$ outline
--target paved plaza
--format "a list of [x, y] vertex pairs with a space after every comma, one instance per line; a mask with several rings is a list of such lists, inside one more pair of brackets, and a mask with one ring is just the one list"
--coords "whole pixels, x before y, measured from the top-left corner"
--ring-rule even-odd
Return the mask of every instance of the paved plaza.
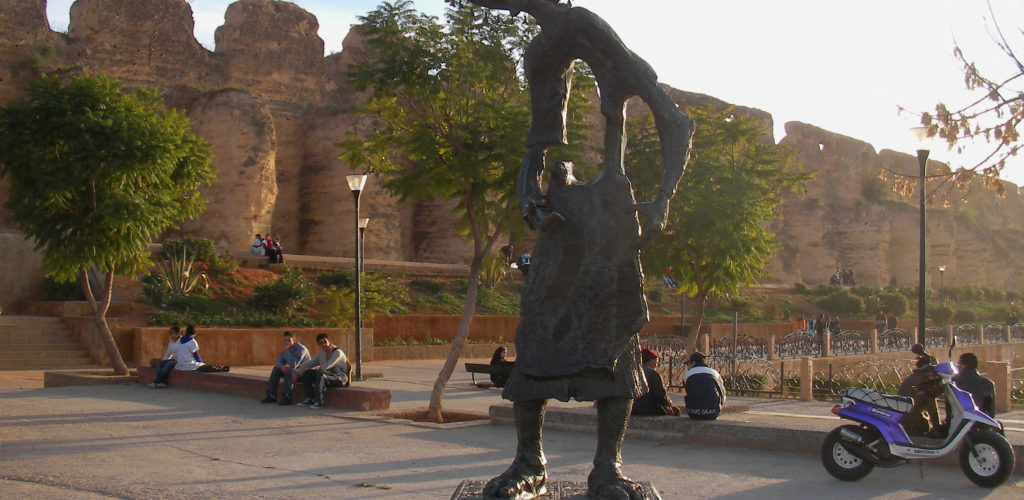
[[[173, 389], [153, 390], [138, 384], [42, 389], [41, 372], [0, 372], [0, 498], [349, 498], [447, 499], [463, 479], [487, 479], [503, 470], [514, 453], [514, 429], [481, 421], [440, 425], [422, 424], [348, 411], [265, 405], [253, 399]], [[625, 473], [637, 480], [651, 481], [666, 499], [688, 498], [762, 499], [769, 498], [819, 498], [838, 495], [850, 498], [1024, 498], [1024, 476], [1015, 475], [1008, 484], [992, 491], [972, 485], [956, 467], [934, 464], [877, 469], [858, 483], [841, 483], [825, 473], [816, 454], [787, 452], [783, 442], [775, 452], [628, 439], [624, 447]], [[392, 410], [424, 408], [441, 360], [366, 363], [363, 372], [373, 376], [363, 384], [392, 389]], [[839, 425], [824, 403], [802, 403], [789, 400], [743, 399], [751, 410], [722, 417], [769, 427], [779, 421], [809, 429], [827, 429]], [[550, 430], [544, 433], [550, 480], [584, 481], [589, 470], [595, 444], [594, 435]], [[459, 365], [444, 398], [446, 409], [485, 413], [491, 404], [504, 404], [497, 390], [475, 389]], [[1024, 441], [1024, 411], [1001, 415], [1015, 444]], [[266, 374], [268, 368], [235, 368], [236, 372]]]

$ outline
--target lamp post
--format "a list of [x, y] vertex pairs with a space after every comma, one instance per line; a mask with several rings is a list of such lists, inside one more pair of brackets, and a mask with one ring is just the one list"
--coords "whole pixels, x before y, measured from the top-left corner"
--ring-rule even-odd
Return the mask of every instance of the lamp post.
[[946, 269], [946, 265], [943, 264], [938, 267], [940, 274], [940, 299], [944, 299], [944, 272]]
[[359, 251], [360, 259], [358, 267], [360, 273], [365, 272], [365, 234], [370, 218], [368, 217], [362, 217], [358, 219], [358, 225], [360, 241], [360, 247]]
[[[918, 302], [918, 323], [917, 342], [923, 344], [925, 340], [925, 326], [926, 304], [925, 294], [926, 278], [926, 215], [925, 204], [926, 198], [925, 193], [926, 165], [930, 151], [926, 149], [917, 149], [917, 155], [919, 166], [919, 210], [920, 214], [919, 247], [919, 279]], [[916, 127], [912, 129], [913, 135], [920, 141], [924, 141], [927, 137], [927, 127]]]
[[355, 244], [354, 248], [355, 256], [354, 266], [355, 272], [355, 320], [354, 324], [355, 336], [355, 380], [362, 380], [361, 367], [361, 324], [360, 269], [360, 237], [361, 231], [359, 227], [359, 202], [360, 194], [365, 186], [367, 175], [363, 174], [353, 174], [346, 177], [347, 182], [353, 194], [355, 213], [354, 218], [355, 226]]

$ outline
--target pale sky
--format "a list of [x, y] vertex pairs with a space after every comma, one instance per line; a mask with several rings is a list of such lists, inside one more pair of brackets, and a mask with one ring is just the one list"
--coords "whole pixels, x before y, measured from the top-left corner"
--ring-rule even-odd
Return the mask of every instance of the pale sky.
[[[918, 124], [915, 116], [897, 114], [899, 105], [912, 110], [932, 110], [937, 102], [945, 102], [951, 109], [977, 99], [964, 90], [962, 73], [952, 55], [955, 40], [986, 76], [1009, 76], [1015, 69], [993, 43], [994, 27], [988, 4], [1011, 44], [1024, 52], [1024, 38], [1017, 23], [1024, 18], [1024, 2], [1017, 0], [876, 0], [845, 1], [823, 0], [574, 0], [573, 5], [589, 9], [606, 19], [631, 49], [649, 62], [664, 83], [681, 90], [706, 94], [739, 105], [761, 109], [774, 115], [776, 141], [785, 135], [783, 126], [786, 121], [800, 121], [871, 143], [878, 150], [891, 149], [912, 154], [919, 148], [908, 129]], [[357, 18], [377, 6], [380, 0], [293, 0], [318, 18], [326, 53], [340, 52], [343, 38]], [[214, 30], [224, 22], [224, 13], [231, 0], [190, 0], [195, 20], [195, 35], [200, 43], [212, 50]], [[933, 151], [930, 158], [960, 166], [989, 149], [983, 143], [973, 148], [975, 157], [948, 152], [941, 142], [923, 146]], [[48, 0], [47, 11], [52, 29], [66, 31], [71, 0]], [[1003, 177], [1020, 185], [1024, 184], [1024, 160], [1017, 160], [1004, 170]], [[414, 8], [441, 17], [443, 0], [413, 0]]]

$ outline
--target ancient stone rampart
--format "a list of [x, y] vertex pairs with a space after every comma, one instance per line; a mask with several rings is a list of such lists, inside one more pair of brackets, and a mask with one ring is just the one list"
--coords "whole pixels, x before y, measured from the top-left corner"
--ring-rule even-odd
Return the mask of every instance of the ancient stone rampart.
[[[356, 27], [348, 34], [341, 51], [326, 57], [315, 17], [289, 1], [241, 0], [230, 5], [215, 35], [215, 51], [206, 50], [194, 38], [191, 6], [184, 0], [77, 0], [73, 5], [67, 34], [49, 30], [43, 0], [0, 0], [0, 104], [19, 97], [26, 83], [45, 73], [104, 72], [132, 86], [154, 87], [163, 92], [169, 105], [184, 110], [193, 121], [195, 130], [212, 144], [219, 179], [202, 193], [211, 203], [200, 219], [185, 223], [179, 233], [208, 237], [224, 248], [245, 249], [254, 233], [278, 232], [288, 253], [340, 256], [353, 255], [353, 202], [343, 177], [360, 169], [337, 158], [336, 142], [367, 129], [352, 110], [367, 98], [346, 84], [349, 67], [373, 55]], [[805, 124], [790, 122], [780, 143], [800, 151], [801, 168], [818, 173], [801, 198], [785, 192], [779, 220], [771, 226], [782, 246], [763, 281], [778, 283], [824, 283], [836, 267], [855, 269], [860, 283], [911, 285], [917, 280], [917, 198], [902, 199], [878, 187], [876, 179], [882, 168], [914, 174], [917, 159]], [[975, 190], [963, 201], [929, 208], [929, 279], [937, 279], [937, 265], [946, 263], [945, 284], [968, 283], [1013, 287], [1024, 285], [1013, 266], [1024, 254], [1024, 202], [1011, 184], [1006, 199], [996, 199], [989, 191]], [[371, 217], [365, 248], [371, 259], [464, 262], [471, 255], [444, 203], [397, 203], [371, 178], [362, 198], [362, 214]], [[668, 89], [679, 105], [726, 104], [710, 96]], [[736, 112], [758, 117], [765, 125], [765, 142], [774, 142], [771, 113], [737, 105]], [[0, 181], [0, 201], [6, 197], [6, 186]]]

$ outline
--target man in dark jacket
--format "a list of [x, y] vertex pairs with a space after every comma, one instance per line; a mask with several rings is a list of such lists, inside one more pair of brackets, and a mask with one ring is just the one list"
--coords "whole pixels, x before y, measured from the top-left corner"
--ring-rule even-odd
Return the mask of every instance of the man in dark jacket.
[[719, 373], [705, 364], [705, 357], [701, 352], [696, 352], [691, 355], [686, 364], [688, 368], [684, 378], [684, 386], [686, 393], [684, 399], [687, 413], [692, 420], [716, 420], [720, 413], [726, 399], [726, 393], [723, 380]]
[[679, 407], [675, 406], [668, 396], [661, 377], [656, 369], [659, 362], [659, 357], [653, 350], [646, 348], [641, 351], [643, 373], [647, 381], [648, 392], [635, 400], [632, 409], [632, 415], [645, 415], [656, 416], [669, 415], [678, 416], [682, 414]]
[[995, 417], [995, 397], [994, 385], [991, 380], [977, 372], [978, 364], [978, 359], [974, 353], [965, 353], [960, 356], [958, 364], [960, 372], [953, 380], [957, 387], [970, 393], [975, 403], [981, 411], [993, 418]]

